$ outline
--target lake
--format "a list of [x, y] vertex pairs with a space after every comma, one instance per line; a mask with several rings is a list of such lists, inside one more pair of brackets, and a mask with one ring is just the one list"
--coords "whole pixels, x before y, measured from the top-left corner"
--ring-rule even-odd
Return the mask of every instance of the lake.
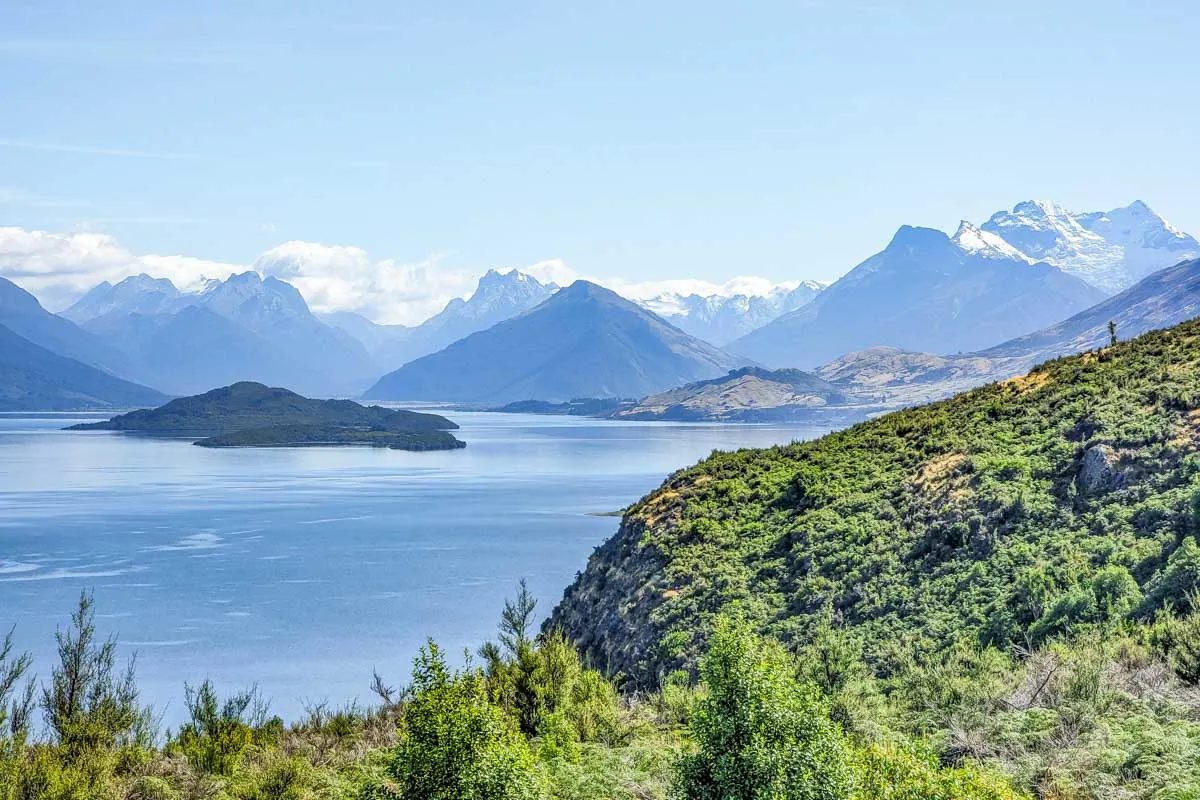
[[539, 600], [539, 619], [547, 614], [595, 547], [615, 531], [619, 520], [602, 514], [625, 507], [660, 484], [666, 475], [717, 450], [765, 446], [816, 437], [827, 429], [803, 426], [627, 423], [576, 418], [452, 412], [469, 447], [458, 451], [413, 453], [365, 448], [211, 449], [102, 432], [70, 433], [59, 430], [83, 415], [0, 415], [0, 633], [15, 624], [18, 648], [33, 652], [38, 676], [47, 677], [54, 658], [54, 630], [65, 624], [82, 588], [94, 591], [100, 632], [119, 634], [122, 655], [137, 651], [138, 686], [170, 725], [183, 715], [183, 684], [210, 677], [224, 691], [256, 683], [284, 719], [297, 719], [307, 703], [367, 701], [373, 669], [394, 685], [406, 683], [413, 654], [428, 635], [456, 654], [493, 636], [503, 600], [524, 576]]

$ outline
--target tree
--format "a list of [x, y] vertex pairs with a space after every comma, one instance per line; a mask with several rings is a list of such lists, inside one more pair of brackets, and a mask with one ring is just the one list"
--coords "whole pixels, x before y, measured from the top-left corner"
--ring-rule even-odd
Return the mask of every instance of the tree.
[[1116, 321], [1110, 320], [1107, 325], [1110, 338], [1110, 346], [1115, 346], [1118, 342]]
[[701, 665], [701, 677], [709, 692], [696, 706], [690, 726], [700, 751], [680, 758], [676, 789], [683, 800], [840, 800], [853, 796], [853, 770], [850, 750], [839, 728], [828, 717], [815, 686], [795, 680], [791, 661], [779, 645], [754, 636], [744, 625], [725, 620], [719, 623]]
[[499, 628], [499, 638], [501, 643], [510, 654], [515, 656], [522, 645], [530, 641], [529, 633], [532, 628], [533, 617], [537, 602], [528, 589], [525, 578], [520, 578], [517, 595], [513, 601], [506, 598]]
[[402, 800], [533, 800], [541, 795], [539, 779], [530, 746], [497, 706], [489, 701], [483, 676], [477, 669], [458, 674], [449, 670], [441, 650], [431, 639], [420, 651], [414, 663], [413, 681], [399, 729], [400, 741], [393, 753], [387, 770], [395, 785], [369, 785], [362, 794], [366, 798], [398, 798]]
[[0, 645], [0, 759], [12, 744], [22, 744], [29, 734], [29, 725], [34, 703], [34, 686], [32, 681], [27, 682], [22, 690], [18, 687], [33, 662], [29, 653], [14, 655], [13, 632], [11, 629]]
[[195, 769], [202, 773], [229, 776], [234, 774], [253, 738], [252, 726], [264, 723], [268, 706], [261, 698], [256, 686], [235, 694], [221, 703], [211, 682], [207, 679], [197, 688], [185, 684], [185, 703], [191, 721], [182, 727], [173, 745], [183, 753]]
[[134, 675], [135, 659], [131, 659], [123, 672], [118, 673], [116, 665], [116, 638], [97, 641], [94, 618], [94, 601], [90, 594], [82, 592], [69, 629], [55, 633], [60, 664], [52, 669], [51, 682], [42, 688], [42, 706], [51, 732], [68, 757], [78, 757], [89, 751], [114, 750], [123, 746], [146, 743], [150, 718], [148, 710], [140, 709]]

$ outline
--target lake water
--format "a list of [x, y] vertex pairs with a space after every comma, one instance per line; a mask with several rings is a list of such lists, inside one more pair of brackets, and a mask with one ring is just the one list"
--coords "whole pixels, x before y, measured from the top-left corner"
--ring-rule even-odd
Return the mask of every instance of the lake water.
[[607, 422], [587, 419], [453, 412], [468, 448], [453, 452], [412, 453], [364, 448], [214, 450], [105, 432], [67, 433], [59, 429], [81, 418], [55, 415], [0, 416], [0, 633], [15, 624], [17, 646], [34, 654], [38, 675], [47, 677], [54, 657], [54, 630], [64, 623], [82, 588], [94, 590], [101, 633], [119, 633], [123, 655], [137, 650], [139, 686], [171, 725], [182, 713], [183, 684], [211, 677], [224, 691], [256, 683], [285, 720], [298, 717], [307, 702], [367, 700], [373, 668], [397, 685], [406, 682], [414, 650], [430, 635], [455, 654], [493, 635], [503, 600], [523, 576], [539, 599], [539, 616], [547, 614], [594, 548], [615, 531], [618, 519], [600, 515], [626, 506], [657, 486], [667, 474], [720, 449], [778, 444], [825, 433], [814, 427]]

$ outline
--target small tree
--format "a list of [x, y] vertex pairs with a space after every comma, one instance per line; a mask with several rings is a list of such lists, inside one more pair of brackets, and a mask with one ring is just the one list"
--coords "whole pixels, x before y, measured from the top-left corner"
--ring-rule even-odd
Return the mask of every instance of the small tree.
[[265, 721], [267, 705], [261, 698], [256, 687], [235, 694], [221, 703], [210, 681], [206, 679], [197, 689], [185, 684], [185, 703], [191, 721], [182, 727], [172, 747], [181, 751], [198, 772], [226, 776], [234, 774], [253, 738], [252, 727]]
[[528, 589], [525, 578], [519, 580], [517, 596], [513, 601], [506, 598], [499, 628], [499, 638], [502, 646], [513, 656], [517, 654], [522, 645], [529, 643], [531, 639], [530, 634], [537, 602]]
[[525, 740], [498, 707], [489, 702], [483, 676], [476, 670], [460, 673], [450, 672], [441, 651], [431, 639], [415, 659], [412, 686], [399, 729], [400, 739], [387, 770], [395, 785], [366, 787], [364, 798], [394, 797], [403, 800], [532, 800], [540, 796], [539, 783], [532, 752]]
[[1110, 340], [1110, 346], [1114, 346], [1118, 343], [1117, 334], [1117, 326], [1115, 321], [1111, 320], [1107, 324]]
[[14, 748], [23, 744], [29, 733], [29, 725], [34, 705], [35, 688], [32, 680], [26, 682], [23, 688], [18, 688], [33, 662], [29, 653], [14, 655], [13, 632], [11, 629], [0, 645], [0, 759]]
[[702, 680], [709, 692], [695, 707], [691, 727], [700, 751], [680, 758], [676, 789], [683, 800], [841, 800], [852, 796], [854, 775], [847, 743], [837, 726], [828, 718], [815, 686], [795, 680], [791, 660], [778, 644], [760, 639], [742, 625], [725, 620], [719, 623], [701, 667]]
[[116, 638], [97, 641], [94, 619], [94, 601], [90, 594], [82, 592], [69, 629], [55, 633], [60, 664], [52, 669], [51, 682], [42, 688], [42, 705], [47, 723], [68, 758], [78, 758], [88, 752], [111, 751], [125, 746], [149, 743], [149, 711], [140, 709], [134, 675], [135, 659], [131, 659], [123, 672], [118, 672], [116, 664]]

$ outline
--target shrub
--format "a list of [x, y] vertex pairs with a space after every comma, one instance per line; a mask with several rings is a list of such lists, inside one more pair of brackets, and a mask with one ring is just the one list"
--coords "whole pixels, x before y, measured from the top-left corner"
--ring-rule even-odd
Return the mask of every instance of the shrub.
[[719, 623], [701, 667], [702, 679], [710, 694], [698, 702], [690, 726], [700, 751], [680, 758], [676, 790], [684, 800], [834, 800], [851, 797], [852, 771], [848, 746], [836, 725], [830, 720], [814, 686], [795, 680], [792, 663], [780, 646], [754, 636], [746, 628], [726, 620]]
[[391, 757], [388, 770], [393, 786], [370, 786], [363, 792], [363, 798], [394, 797], [404, 800], [531, 800], [539, 796], [539, 780], [530, 746], [498, 707], [489, 702], [483, 675], [477, 671], [451, 673], [441, 651], [431, 639], [415, 659], [410, 702], [406, 705], [400, 727], [400, 740]]
[[942, 768], [935, 755], [915, 748], [904, 748], [892, 746], [871, 746], [860, 752], [858, 760], [860, 782], [856, 800], [1019, 800], [1024, 796], [1015, 791], [1003, 778], [972, 767]]

